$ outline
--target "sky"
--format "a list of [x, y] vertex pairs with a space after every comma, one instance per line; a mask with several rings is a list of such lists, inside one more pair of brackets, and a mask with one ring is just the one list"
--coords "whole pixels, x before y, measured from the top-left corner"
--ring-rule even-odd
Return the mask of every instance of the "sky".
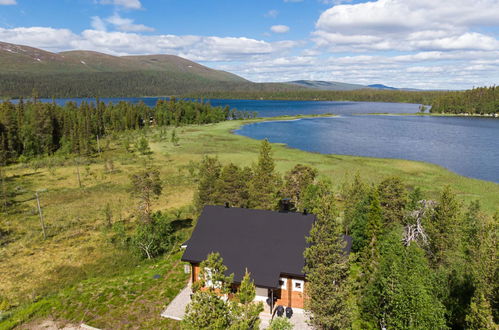
[[77, 49], [97, 51], [115, 55], [170, 54], [181, 56], [213, 68], [229, 71], [256, 82], [285, 81], [305, 79], [335, 81], [364, 84], [382, 83], [390, 86], [429, 89], [465, 89], [477, 86], [496, 85], [499, 81], [499, 0], [380, 0], [372, 1], [350, 0], [0, 0], [0, 41], [31, 46], [54, 52]]

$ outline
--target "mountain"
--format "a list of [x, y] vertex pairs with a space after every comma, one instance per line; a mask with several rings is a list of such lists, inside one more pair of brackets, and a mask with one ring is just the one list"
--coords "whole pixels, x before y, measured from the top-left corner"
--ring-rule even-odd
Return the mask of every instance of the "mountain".
[[388, 90], [400, 90], [383, 84], [366, 85], [354, 84], [332, 81], [300, 80], [283, 83], [254, 83], [232, 73], [213, 69], [183, 58], [172, 55], [117, 56], [91, 51], [76, 50], [56, 53], [26, 46], [0, 42], [0, 97], [20, 98], [35, 95], [48, 98], [79, 97], [106, 97], [212, 95], [219, 95], [225, 97], [242, 94], [262, 96], [300, 99], [307, 98], [314, 99], [325, 97], [313, 93], [332, 91], [351, 91], [365, 89]]
[[287, 82], [287, 84], [303, 87], [321, 90], [326, 90], [345, 91], [363, 89], [368, 88], [365, 85], [353, 84], [331, 81], [306, 80], [297, 80], [293, 81]]
[[332, 81], [308, 80], [298, 80], [294, 81], [286, 82], [286, 83], [291, 85], [309, 88], [320, 90], [339, 91], [349, 91], [363, 89], [389, 90], [412, 90], [416, 91], [416, 89], [398, 88], [388, 86], [381, 84], [362, 85], [358, 84], [354, 84]]
[[367, 86], [368, 87], [377, 89], [386, 90], [398, 90], [398, 88], [388, 86], [381, 84], [372, 84]]
[[65, 73], [120, 72], [162, 72], [191, 75], [206, 79], [218, 81], [229, 81], [246, 82], [245, 78], [223, 71], [215, 70], [199, 64], [177, 56], [169, 55], [125, 56], [114, 56], [92, 51], [70, 51], [54, 53], [31, 47], [0, 42], [0, 73], [13, 73], [18, 74], [22, 73], [33, 74], [48, 73], [52, 74]]
[[92, 51], [84, 51], [78, 50], [55, 53], [27, 46], [0, 42], [0, 96], [14, 98], [36, 95], [40, 97], [116, 97], [149, 96], [184, 95], [188, 94], [203, 95], [216, 92], [230, 93], [235, 92], [281, 92], [301, 90], [305, 88], [281, 83], [254, 83], [232, 73], [213, 69], [174, 55], [115, 56]]

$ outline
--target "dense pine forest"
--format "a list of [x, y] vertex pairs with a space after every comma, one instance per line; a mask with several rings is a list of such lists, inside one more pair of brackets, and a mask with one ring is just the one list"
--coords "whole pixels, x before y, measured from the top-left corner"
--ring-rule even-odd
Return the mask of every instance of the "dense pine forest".
[[42, 98], [91, 97], [106, 97], [163, 96], [169, 95], [180, 96], [191, 93], [195, 93], [199, 95], [220, 91], [233, 92], [251, 91], [256, 92], [267, 92], [290, 91], [302, 89], [296, 86], [274, 83], [264, 83], [260, 84], [243, 81], [222, 81], [212, 80], [186, 73], [175, 72], [171, 73], [148, 71], [137, 71], [135, 72], [92, 72], [37, 74], [29, 73], [0, 73], [0, 96], [12, 98], [29, 97], [36, 91], [37, 95]]
[[51, 103], [43, 103], [36, 100], [25, 102], [21, 99], [17, 104], [6, 102], [0, 104], [0, 162], [4, 164], [14, 161], [20, 157], [27, 158], [43, 155], [50, 155], [55, 153], [89, 155], [100, 150], [99, 139], [113, 132], [137, 129], [152, 126], [180, 126], [190, 124], [201, 124], [214, 123], [226, 120], [248, 118], [255, 114], [220, 107], [213, 107], [208, 104], [180, 100], [160, 101], [152, 108], [142, 103], [134, 104], [123, 102], [116, 104], [106, 104], [98, 100], [94, 103], [83, 102], [79, 107], [75, 103], [69, 102], [62, 106]]
[[[493, 216], [482, 211], [479, 200], [466, 205], [461, 204], [450, 186], [442, 187], [439, 197], [431, 200], [417, 187], [407, 187], [399, 177], [389, 177], [375, 184], [367, 184], [358, 175], [343, 184], [341, 190], [335, 190], [331, 181], [318, 175], [318, 170], [306, 165], [298, 164], [282, 176], [275, 171], [270, 144], [263, 140], [257, 165], [242, 168], [232, 163], [223, 164], [216, 158], [206, 156], [199, 166], [199, 182], [196, 206], [229, 203], [234, 206], [274, 210], [279, 209], [279, 199], [289, 198], [297, 211], [309, 210], [318, 217], [307, 240], [312, 244], [305, 252], [309, 299], [305, 302], [307, 309], [313, 313], [312, 325], [320, 329], [496, 329], [499, 322], [499, 266], [497, 262], [498, 248], [499, 212]], [[192, 305], [202, 311], [208, 308], [215, 311], [205, 319], [185, 319], [184, 324], [189, 330], [200, 324], [216, 324], [223, 321], [229, 329], [232, 325], [226, 318], [227, 310], [214, 305], [216, 300], [212, 299], [207, 306]], [[354, 239], [350, 257], [343, 254], [345, 233]]]
[[433, 113], [470, 114], [485, 115], [499, 114], [499, 88], [495, 86], [490, 87], [485, 87], [475, 88], [461, 92], [448, 92], [440, 95], [433, 100], [431, 111]]

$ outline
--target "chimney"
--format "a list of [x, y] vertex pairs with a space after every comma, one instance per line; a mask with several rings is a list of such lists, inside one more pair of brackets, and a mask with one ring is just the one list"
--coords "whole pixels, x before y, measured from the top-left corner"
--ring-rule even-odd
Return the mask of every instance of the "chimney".
[[282, 198], [279, 204], [280, 210], [282, 212], [289, 212], [291, 208], [291, 202], [290, 198]]

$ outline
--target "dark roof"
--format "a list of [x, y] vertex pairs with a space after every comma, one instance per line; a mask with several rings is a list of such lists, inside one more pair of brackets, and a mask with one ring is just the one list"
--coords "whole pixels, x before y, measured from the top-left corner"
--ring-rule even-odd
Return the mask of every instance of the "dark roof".
[[219, 252], [228, 268], [228, 274], [234, 273], [234, 282], [239, 283], [243, 278], [246, 267], [257, 286], [272, 288], [277, 288], [280, 275], [303, 276], [304, 258], [303, 253], [307, 246], [306, 239], [315, 220], [315, 215], [290, 212], [282, 212], [236, 208], [228, 208], [221, 206], [205, 206], [181, 260], [194, 263], [198, 263], [206, 259], [207, 255], [212, 252]]

